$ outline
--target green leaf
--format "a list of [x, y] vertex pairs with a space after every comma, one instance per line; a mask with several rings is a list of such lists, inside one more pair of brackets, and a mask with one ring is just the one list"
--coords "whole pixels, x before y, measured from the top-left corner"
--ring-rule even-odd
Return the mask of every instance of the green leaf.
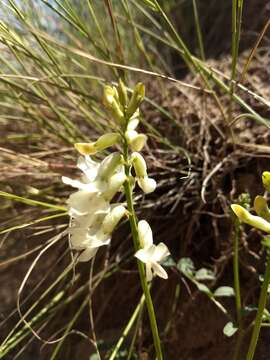
[[214, 280], [215, 278], [214, 272], [212, 270], [204, 268], [202, 268], [197, 271], [196, 271], [195, 275], [195, 279], [199, 281], [206, 280]]
[[235, 296], [235, 293], [233, 288], [228, 286], [222, 286], [218, 288], [217, 288], [214, 293], [214, 297], [228, 297]]
[[223, 330], [223, 334], [228, 337], [230, 337], [234, 335], [237, 331], [238, 329], [232, 322], [228, 322], [224, 327]]
[[152, 10], [157, 11], [158, 11], [158, 10], [155, 3], [153, 2], [155, 1], [149, 0], [141, 0], [141, 2], [152, 9]]
[[177, 265], [177, 269], [182, 273], [187, 276], [191, 276], [192, 277], [194, 276], [195, 268], [193, 261], [189, 258], [184, 258], [180, 259]]
[[2, 196], [6, 198], [32, 206], [41, 206], [47, 208], [49, 208], [62, 211], [67, 211], [67, 208], [65, 207], [49, 203], [38, 201], [36, 200], [23, 197], [13, 194], [1, 191], [0, 192], [0, 196]]
[[176, 265], [176, 263], [172, 257], [173, 256], [168, 256], [165, 260], [161, 262], [161, 265], [165, 267], [175, 267]]
[[200, 291], [210, 296], [214, 296], [213, 295], [210, 289], [204, 284], [200, 283], [196, 281], [195, 283], [199, 291]]

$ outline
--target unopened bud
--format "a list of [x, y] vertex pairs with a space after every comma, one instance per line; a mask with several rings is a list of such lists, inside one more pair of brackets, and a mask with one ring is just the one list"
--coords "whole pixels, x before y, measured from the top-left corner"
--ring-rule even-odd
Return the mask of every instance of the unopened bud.
[[80, 154], [85, 155], [92, 155], [96, 153], [97, 151], [95, 144], [95, 142], [91, 142], [93, 143], [75, 143], [74, 146], [75, 148]]
[[246, 209], [241, 206], [237, 204], [232, 204], [231, 207], [236, 216], [243, 222], [265, 232], [270, 233], [270, 223], [264, 219], [258, 216], [255, 216], [249, 213]]
[[104, 103], [107, 108], [111, 109], [112, 112], [115, 119], [121, 124], [123, 123], [124, 119], [124, 114], [119, 101], [119, 95], [117, 90], [115, 87], [105, 86], [104, 93]]
[[123, 107], [127, 106], [128, 100], [127, 88], [126, 87], [124, 83], [120, 77], [118, 84], [118, 88], [119, 100], [121, 104]]
[[140, 153], [136, 152], [133, 152], [131, 156], [131, 161], [134, 167], [136, 175], [139, 178], [147, 176], [147, 166], [145, 161], [143, 157]]
[[257, 214], [258, 215], [266, 220], [270, 222], [270, 211], [269, 209], [265, 198], [261, 196], [256, 196], [255, 200], [254, 201], [254, 208]]
[[114, 133], [109, 133], [102, 135], [96, 142], [88, 143], [77, 143], [74, 145], [76, 149], [80, 154], [85, 155], [92, 155], [109, 147], [114, 145], [119, 142], [121, 138], [120, 134]]
[[136, 111], [143, 100], [145, 95], [145, 87], [142, 83], [138, 83], [135, 87], [133, 91], [133, 93], [126, 112], [127, 117], [131, 117], [135, 112]]
[[262, 180], [264, 187], [267, 192], [270, 192], [270, 172], [266, 171], [264, 172], [263, 172], [262, 176]]
[[97, 151], [101, 151], [116, 144], [120, 141], [121, 137], [120, 134], [116, 133], [108, 133], [103, 135], [96, 141], [95, 145], [97, 149]]
[[104, 91], [104, 102], [105, 106], [109, 107], [110, 108], [115, 100], [116, 96], [115, 87], [105, 86]]

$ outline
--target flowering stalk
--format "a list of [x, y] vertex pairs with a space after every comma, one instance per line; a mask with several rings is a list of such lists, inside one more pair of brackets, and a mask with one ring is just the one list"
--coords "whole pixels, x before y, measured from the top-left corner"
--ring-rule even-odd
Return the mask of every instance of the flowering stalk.
[[[158, 329], [156, 319], [155, 312], [152, 300], [150, 291], [146, 279], [145, 272], [143, 263], [139, 259], [137, 262], [140, 278], [142, 288], [144, 293], [152, 332], [154, 343], [156, 353], [158, 360], [162, 360], [163, 359], [160, 341]], [[124, 158], [126, 163], [125, 168], [127, 179], [124, 185], [125, 193], [129, 215], [129, 220], [133, 239], [135, 251], [138, 251], [140, 248], [140, 243], [138, 233], [138, 226], [135, 212], [134, 207], [132, 193], [132, 187], [128, 175], [130, 172], [130, 167], [128, 164], [128, 147], [126, 143], [124, 143]]]
[[[146, 193], [154, 191], [156, 186], [155, 180], [148, 177], [147, 172], [147, 167], [145, 161], [141, 155], [135, 151], [140, 151], [146, 142], [147, 136], [143, 134], [138, 134], [135, 130], [139, 122], [138, 118], [139, 106], [144, 97], [144, 86], [140, 83], [136, 85], [130, 100], [128, 98], [125, 86], [120, 79], [117, 93], [114, 89], [109, 91], [110, 96], [114, 92], [114, 99], [118, 98], [117, 107], [121, 109], [123, 116], [120, 122], [122, 138], [123, 156], [125, 170], [126, 180], [124, 184], [124, 190], [127, 203], [128, 215], [133, 239], [134, 247], [136, 252], [135, 257], [140, 251], [144, 251], [144, 245], [138, 230], [138, 221], [135, 212], [132, 193], [134, 185], [134, 180], [131, 175], [131, 168], [134, 167], [137, 182], [140, 188]], [[161, 360], [163, 359], [159, 335], [154, 308], [148, 284], [143, 262], [139, 258], [137, 262], [141, 284], [144, 294], [148, 312], [150, 323], [157, 359]], [[169, 254], [167, 247], [163, 244], [166, 249], [165, 253], [159, 254], [159, 261], [163, 257]], [[106, 104], [116, 102], [109, 96], [105, 101]], [[145, 268], [149, 268], [152, 259], [149, 258]], [[133, 152], [130, 156], [129, 152], [129, 146]], [[105, 91], [105, 99], [108, 92], [108, 87]], [[111, 111], [114, 113], [115, 104]], [[153, 249], [155, 250], [155, 246], [150, 244]], [[159, 266], [156, 261], [156, 266]]]
[[[113, 230], [126, 214], [129, 219], [138, 266], [141, 284], [143, 290], [148, 311], [157, 359], [163, 360], [155, 313], [148, 283], [156, 275], [166, 280], [168, 276], [160, 262], [170, 254], [166, 245], [162, 243], [154, 245], [152, 231], [149, 224], [144, 220], [138, 222], [134, 208], [132, 192], [136, 182], [144, 193], [149, 193], [154, 191], [156, 187], [156, 181], [148, 176], [146, 163], [143, 157], [139, 152], [144, 146], [147, 140], [147, 135], [138, 133], [136, 129], [139, 123], [139, 107], [144, 97], [144, 84], [138, 83], [135, 87], [130, 100], [125, 86], [120, 79], [117, 89], [106, 85], [104, 93], [104, 103], [113, 116], [116, 127], [116, 132], [104, 134], [98, 139], [89, 143], [78, 143], [74, 146], [83, 157], [79, 158], [78, 167], [84, 174], [81, 180], [75, 180], [63, 177], [63, 182], [79, 190], [70, 196], [68, 202], [71, 220], [69, 232], [70, 236], [70, 245], [74, 250], [81, 251], [78, 260], [83, 262], [91, 260], [95, 255], [100, 247], [104, 247], [110, 243]], [[121, 146], [123, 151], [110, 153], [101, 163], [92, 160], [90, 156], [115, 145]], [[117, 192], [124, 190], [126, 199], [127, 211], [124, 204], [112, 203]], [[135, 178], [131, 173], [134, 168]]]

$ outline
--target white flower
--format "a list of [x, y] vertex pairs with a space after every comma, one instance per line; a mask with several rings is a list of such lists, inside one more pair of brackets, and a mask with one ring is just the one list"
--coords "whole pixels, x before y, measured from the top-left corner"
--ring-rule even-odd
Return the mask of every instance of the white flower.
[[70, 244], [72, 249], [82, 251], [77, 261], [88, 261], [95, 255], [99, 247], [109, 244], [111, 239], [111, 233], [126, 212], [125, 208], [121, 205], [110, 205], [110, 201], [121, 187], [126, 179], [124, 167], [121, 163], [121, 157], [120, 153], [115, 152], [106, 157], [101, 163], [95, 162], [88, 156], [80, 157], [78, 161], [78, 167], [84, 174], [81, 180], [72, 180], [63, 176], [63, 182], [78, 189], [75, 193], [71, 194], [68, 200], [68, 209], [71, 220], [69, 231]]
[[156, 188], [156, 181], [153, 179], [148, 177], [147, 172], [147, 166], [145, 161], [143, 157], [140, 153], [136, 152], [133, 152], [131, 156], [131, 160], [135, 170], [136, 175], [136, 179], [140, 188], [146, 193], [149, 193], [153, 192]]
[[150, 193], [154, 191], [155, 191], [157, 185], [155, 180], [152, 178], [147, 177], [149, 176], [144, 176], [146, 177], [137, 178], [137, 181], [139, 186], [144, 192], [145, 193]]
[[[109, 191], [111, 186], [110, 181], [112, 176], [116, 173], [124, 174], [124, 168], [121, 164], [121, 156], [119, 153], [115, 152], [106, 157], [101, 163], [96, 162], [91, 159], [90, 156], [80, 157], [77, 164], [78, 168], [83, 171], [84, 174], [81, 180], [74, 180], [67, 177], [62, 177], [62, 181], [66, 184], [81, 190], [89, 191], [87, 192], [92, 193], [97, 193]], [[125, 180], [125, 178], [119, 185], [118, 189], [114, 189], [114, 194], [117, 192]], [[113, 183], [116, 185], [116, 182]]]
[[72, 194], [71, 194], [67, 202], [68, 203], [69, 215], [73, 217], [81, 216], [89, 214], [89, 213], [94, 214], [98, 211], [103, 211], [105, 212], [109, 210], [110, 206], [109, 202], [104, 199], [103, 196], [93, 193], [89, 192], [86, 190], [80, 190]]
[[145, 145], [147, 140], [147, 136], [144, 134], [140, 134], [135, 130], [127, 130], [125, 134], [125, 137], [133, 152], [134, 151], [141, 151], [142, 149]]
[[113, 207], [110, 212], [106, 214], [98, 212], [96, 215], [95, 221], [92, 221], [91, 224], [87, 223], [87, 218], [85, 222], [78, 223], [77, 221], [83, 217], [75, 218], [74, 222], [69, 231], [70, 235], [70, 243], [72, 248], [78, 250], [83, 250], [78, 259], [78, 261], [89, 261], [96, 253], [99, 247], [104, 246], [109, 244], [111, 240], [111, 235], [113, 231], [119, 222], [126, 212], [125, 206], [119, 205]]
[[135, 253], [135, 257], [146, 264], [146, 275], [147, 281], [151, 281], [153, 277], [153, 273], [164, 279], [168, 279], [168, 275], [164, 269], [159, 263], [160, 262], [167, 257], [170, 253], [167, 247], [164, 243], [160, 243], [157, 245], [153, 245], [153, 237], [151, 228], [149, 224], [145, 220], [141, 220], [138, 224], [138, 232], [140, 243], [142, 248]]

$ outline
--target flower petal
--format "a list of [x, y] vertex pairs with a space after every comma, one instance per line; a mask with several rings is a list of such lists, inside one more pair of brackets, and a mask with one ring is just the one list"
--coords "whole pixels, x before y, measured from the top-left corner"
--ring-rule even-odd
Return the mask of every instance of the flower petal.
[[156, 262], [152, 262], [152, 268], [154, 273], [158, 276], [164, 279], [168, 279], [168, 277], [167, 273], [163, 267], [159, 264]]
[[154, 245], [151, 246], [147, 248], [144, 248], [137, 251], [134, 256], [141, 261], [145, 263], [146, 263], [150, 262], [154, 253], [155, 247], [154, 249]]
[[86, 262], [90, 260], [96, 255], [98, 248], [88, 248], [86, 249], [79, 255], [78, 260], [80, 262]]
[[154, 256], [153, 257], [154, 261], [159, 262], [165, 258], [170, 254], [170, 252], [165, 244], [161, 242], [155, 248]]
[[150, 193], [154, 191], [155, 191], [157, 185], [155, 180], [146, 176], [145, 177], [137, 178], [138, 184], [141, 189], [146, 193]]
[[151, 263], [147, 263], [146, 266], [146, 278], [147, 282], [150, 282], [152, 280], [153, 276], [152, 270]]
[[138, 224], [138, 234], [141, 246], [144, 248], [153, 245], [153, 236], [151, 228], [147, 221], [143, 220], [140, 220]]
[[87, 186], [88, 185], [78, 180], [74, 180], [70, 178], [63, 176], [62, 178], [62, 182], [67, 185], [69, 185], [75, 188], [82, 190], [86, 190]]
[[90, 156], [83, 156], [85, 157], [80, 156], [77, 163], [77, 167], [86, 175], [88, 181], [90, 182], [94, 181], [97, 175], [100, 164], [92, 159]]
[[104, 233], [100, 230], [94, 235], [92, 235], [88, 236], [88, 247], [94, 248], [104, 246], [109, 244], [111, 240], [111, 238], [110, 234], [106, 234]]

